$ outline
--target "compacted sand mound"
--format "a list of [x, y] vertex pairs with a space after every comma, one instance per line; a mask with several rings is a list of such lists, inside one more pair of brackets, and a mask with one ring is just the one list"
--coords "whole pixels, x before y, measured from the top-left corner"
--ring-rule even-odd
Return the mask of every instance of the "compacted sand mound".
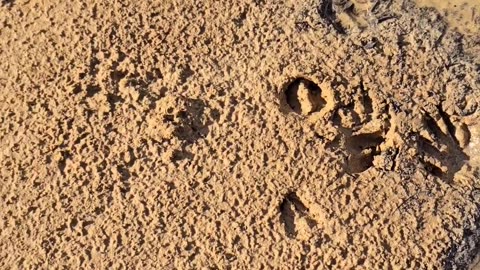
[[318, 0], [292, 1], [174, 1], [73, 1], [3, 0], [0, 7], [0, 199], [0, 264], [3, 269], [466, 269], [475, 262], [480, 236], [480, 121], [480, 68], [479, 13], [472, 6], [472, 25], [449, 27], [452, 13], [408, 1], [340, 1]]

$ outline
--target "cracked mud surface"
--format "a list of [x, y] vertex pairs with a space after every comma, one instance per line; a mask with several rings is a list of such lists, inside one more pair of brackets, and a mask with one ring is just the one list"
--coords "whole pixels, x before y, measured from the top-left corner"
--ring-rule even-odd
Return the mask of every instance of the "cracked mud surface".
[[432, 8], [433, 0], [420, 1], [420, 7], [411, 1], [327, 0], [284, 1], [79, 1], [67, 2], [14, 0], [0, 2], [0, 200], [0, 265], [2, 269], [345, 269], [469, 269], [479, 260], [480, 218], [480, 73], [479, 13], [473, 12], [469, 27], [450, 23], [463, 6], [453, 12]]

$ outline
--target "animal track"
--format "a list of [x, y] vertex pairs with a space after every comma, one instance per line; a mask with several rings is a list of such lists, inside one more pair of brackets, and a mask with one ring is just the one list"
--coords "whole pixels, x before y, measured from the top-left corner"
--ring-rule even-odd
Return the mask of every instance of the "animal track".
[[285, 90], [285, 95], [287, 103], [293, 111], [299, 114], [307, 115], [320, 110], [324, 106], [326, 102], [321, 95], [321, 91], [320, 87], [313, 82], [309, 80], [302, 78], [298, 78], [288, 84]]
[[[348, 155], [345, 169], [347, 173], [360, 173], [374, 166], [374, 159], [379, 156], [379, 167], [388, 169], [384, 162], [380, 162], [387, 157], [402, 155], [414, 156], [423, 166], [427, 172], [448, 182], [452, 180], [456, 172], [458, 172], [468, 157], [461, 149], [468, 144], [469, 134], [467, 127], [459, 122], [454, 123], [446, 113], [438, 106], [427, 109], [418, 109], [414, 112], [403, 109], [393, 101], [378, 95], [373, 95], [361, 87], [356, 94], [357, 99], [346, 105], [338, 107], [333, 114], [333, 123], [338, 128], [340, 135], [331, 143], [332, 147], [345, 149]], [[403, 127], [397, 127], [400, 116]], [[390, 166], [390, 169], [397, 169], [396, 166]]]
[[[360, 87], [355, 95], [356, 99], [344, 106], [337, 107], [333, 115], [333, 122], [339, 131], [339, 136], [329, 145], [332, 147], [346, 149], [348, 156], [345, 169], [347, 173], [360, 173], [373, 166], [374, 158], [382, 153], [383, 145], [386, 141], [386, 132], [389, 127], [389, 122], [387, 116], [387, 107], [384, 101], [378, 97], [372, 98], [370, 94]], [[375, 100], [375, 107], [373, 103]]]
[[[345, 91], [334, 91], [339, 88], [335, 82], [329, 87], [320, 88], [312, 82], [301, 78], [293, 81], [284, 92], [286, 101], [293, 111], [306, 116], [309, 123], [324, 121], [320, 126], [330, 125], [327, 132], [335, 131], [333, 136], [318, 134], [324, 141], [326, 147], [344, 157], [344, 172], [349, 175], [360, 174], [370, 169], [398, 172], [402, 179], [410, 180], [414, 173], [419, 172], [428, 175], [428, 179], [435, 178], [449, 184], [469, 157], [462, 150], [468, 145], [470, 135], [467, 126], [460, 121], [460, 117], [449, 115], [443, 110], [441, 105], [412, 105], [413, 102], [397, 102], [395, 98], [386, 96], [381, 92], [366, 89], [361, 81], [356, 87], [342, 87]], [[295, 191], [285, 195], [279, 207], [281, 222], [288, 237], [299, 239], [308, 239], [320, 225], [318, 217], [322, 215], [315, 212], [317, 207], [302, 200]], [[342, 86], [346, 86], [347, 82], [342, 82]]]
[[357, 173], [362, 172], [373, 166], [374, 157], [380, 154], [379, 146], [386, 140], [381, 133], [373, 133], [371, 134], [361, 134], [352, 136], [347, 139], [346, 144], [347, 149], [349, 149], [351, 153], [348, 162], [348, 169], [350, 173]]
[[154, 142], [160, 145], [165, 145], [164, 142], [168, 142], [168, 148], [164, 152], [166, 157], [172, 161], [176, 161], [190, 158], [194, 155], [185, 148], [198, 140], [205, 137], [209, 131], [209, 127], [216, 111], [210, 111], [205, 102], [199, 99], [193, 99], [184, 97], [180, 95], [168, 95], [156, 101], [151, 111], [146, 117], [144, 128], [145, 135]]
[[301, 224], [305, 225], [311, 229], [316, 226], [317, 222], [310, 216], [310, 211], [308, 207], [302, 202], [295, 192], [291, 192], [286, 195], [280, 205], [280, 219], [284, 226], [285, 232], [288, 237], [295, 238], [298, 234], [302, 232]]
[[421, 110], [424, 112], [416, 118], [414, 132], [410, 135], [410, 139], [408, 142], [413, 149], [419, 149], [420, 161], [424, 164], [424, 168], [432, 175], [442, 178], [448, 182], [452, 180], [456, 172], [460, 170], [465, 160], [468, 160], [468, 156], [463, 152], [463, 148], [468, 144], [469, 138], [469, 132], [467, 127], [460, 123], [453, 123], [450, 118], [439, 106], [427, 110]]
[[372, 24], [379, 24], [385, 21], [396, 18], [396, 15], [390, 12], [390, 6], [392, 1], [379, 1], [357, 0], [322, 0], [317, 9], [318, 14], [327, 25], [331, 25], [340, 34], [346, 34], [353, 28], [363, 29]]
[[3, 0], [0, 2], [0, 6], [12, 6], [14, 4], [14, 0]]
[[[339, 134], [332, 140], [328, 142], [327, 146], [334, 149], [340, 149], [346, 153], [345, 172], [351, 174], [361, 173], [374, 166], [387, 170], [401, 170], [399, 166], [404, 166], [395, 159], [406, 160], [418, 160], [427, 172], [448, 182], [453, 179], [455, 173], [462, 167], [463, 163], [468, 157], [461, 149], [468, 144], [469, 136], [467, 127], [458, 121], [452, 122], [451, 117], [444, 112], [440, 106], [427, 109], [418, 108], [415, 112], [401, 107], [395, 100], [385, 97], [380, 93], [366, 90], [361, 82], [354, 92], [343, 96], [327, 92], [323, 93], [319, 86], [312, 81], [304, 78], [297, 78], [287, 85], [284, 92], [286, 102], [291, 109], [298, 114], [308, 116], [320, 111], [332, 110], [324, 114], [330, 117]], [[327, 102], [323, 96], [337, 97], [336, 101], [331, 100]], [[402, 159], [401, 155], [410, 157]], [[329, 104], [333, 102], [338, 104]]]
[[[331, 119], [338, 132], [337, 136], [326, 145], [331, 148], [343, 150], [347, 155], [345, 166], [345, 172], [351, 174], [361, 173], [374, 166], [387, 170], [401, 170], [399, 166], [403, 166], [395, 159], [408, 160], [418, 160], [427, 172], [448, 182], [452, 180], [455, 174], [462, 167], [463, 163], [469, 157], [461, 150], [468, 144], [469, 138], [468, 128], [457, 120], [452, 121], [450, 116], [445, 113], [440, 106], [431, 106], [427, 109], [418, 107], [414, 112], [404, 108], [393, 99], [385, 97], [380, 93], [366, 90], [361, 82], [354, 92], [344, 96], [325, 92], [316, 84], [312, 81], [304, 78], [296, 78], [286, 86], [284, 93], [286, 102], [291, 109], [298, 114], [308, 116], [323, 110]], [[338, 97], [336, 101], [323, 99], [325, 96]], [[401, 155], [410, 157], [402, 159]]]

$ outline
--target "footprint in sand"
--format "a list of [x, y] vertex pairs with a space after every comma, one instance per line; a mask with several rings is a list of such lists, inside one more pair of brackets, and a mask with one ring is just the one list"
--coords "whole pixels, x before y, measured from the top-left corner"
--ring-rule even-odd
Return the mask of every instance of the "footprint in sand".
[[[404, 165], [410, 161], [414, 165], [420, 164], [428, 173], [445, 181], [449, 182], [453, 180], [455, 173], [459, 171], [468, 157], [463, 150], [469, 142], [469, 132], [467, 126], [443, 111], [441, 105], [413, 106], [413, 108], [403, 108], [394, 98], [386, 97], [381, 93], [367, 90], [361, 85], [350, 102], [346, 104], [339, 103], [331, 104], [322, 97], [322, 89], [312, 81], [304, 78], [296, 78], [285, 89], [285, 98], [292, 111], [305, 117], [319, 112], [325, 108], [332, 110], [325, 114], [336, 128], [339, 135], [326, 145], [334, 150], [340, 149], [346, 152], [348, 156], [345, 163], [345, 172], [352, 174], [361, 173], [373, 167], [377, 169], [399, 171], [409, 166]], [[342, 96], [331, 93], [330, 96]]]

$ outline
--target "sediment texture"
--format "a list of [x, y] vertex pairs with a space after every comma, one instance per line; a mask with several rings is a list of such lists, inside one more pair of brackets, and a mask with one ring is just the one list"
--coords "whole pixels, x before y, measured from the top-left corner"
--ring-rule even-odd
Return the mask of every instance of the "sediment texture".
[[3, 269], [134, 269], [465, 269], [476, 255], [480, 198], [479, 57], [471, 52], [479, 51], [478, 34], [468, 35], [452, 31], [434, 8], [419, 8], [409, 1], [334, 1], [152, 1], [60, 1], [19, 0], [0, 2], [0, 179], [0, 263]]

